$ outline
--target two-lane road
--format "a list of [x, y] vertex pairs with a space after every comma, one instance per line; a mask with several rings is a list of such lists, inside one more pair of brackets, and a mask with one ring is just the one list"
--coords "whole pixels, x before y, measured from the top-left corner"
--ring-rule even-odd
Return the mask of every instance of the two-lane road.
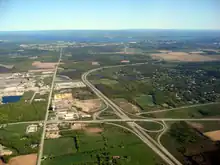
[[57, 73], [58, 67], [61, 61], [62, 57], [62, 47], [60, 51], [60, 56], [55, 69], [52, 80], [50, 91], [48, 98], [47, 108], [46, 111], [45, 118], [43, 123], [43, 127], [40, 143], [38, 155], [37, 161], [37, 165], [41, 165], [41, 160], [43, 152], [44, 143], [46, 128], [48, 117], [49, 112], [48, 110], [50, 106], [51, 102], [52, 95], [54, 87], [55, 81], [55, 80]]

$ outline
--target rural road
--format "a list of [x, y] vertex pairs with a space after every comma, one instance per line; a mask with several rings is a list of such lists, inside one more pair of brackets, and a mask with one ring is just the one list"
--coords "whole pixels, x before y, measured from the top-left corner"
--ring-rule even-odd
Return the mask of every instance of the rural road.
[[50, 91], [48, 98], [48, 102], [46, 111], [45, 118], [43, 124], [43, 128], [40, 142], [38, 155], [37, 160], [37, 165], [41, 165], [41, 161], [43, 152], [44, 143], [46, 128], [48, 118], [50, 103], [51, 105], [51, 100], [54, 87], [56, 75], [57, 73], [58, 67], [60, 63], [62, 56], [63, 52], [62, 51], [62, 47], [60, 51], [60, 56], [58, 61], [54, 72], [52, 81]]
[[170, 111], [174, 111], [183, 109], [196, 107], [209, 105], [220, 104], [220, 102], [209, 102], [211, 103], [199, 104], [192, 105], [180, 107], [167, 109], [159, 110], [157, 110], [145, 112], [136, 113], [136, 115], [149, 114], [157, 113]]

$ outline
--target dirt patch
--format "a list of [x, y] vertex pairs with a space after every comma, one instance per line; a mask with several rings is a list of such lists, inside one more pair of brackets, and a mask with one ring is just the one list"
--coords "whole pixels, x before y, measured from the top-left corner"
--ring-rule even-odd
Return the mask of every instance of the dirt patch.
[[200, 131], [202, 131], [204, 128], [203, 124], [194, 122], [187, 122], [189, 125], [196, 129]]
[[88, 125], [81, 123], [83, 124], [79, 123], [75, 123], [71, 125], [71, 129], [74, 130], [81, 130], [86, 129], [84, 128]]
[[28, 154], [30, 155], [25, 155], [13, 157], [14, 158], [10, 159], [8, 164], [6, 165], [36, 165], [37, 159], [37, 154]]
[[86, 132], [87, 133], [98, 133], [103, 132], [103, 129], [102, 129], [98, 127], [87, 127], [87, 124], [76, 123], [72, 125], [71, 124], [71, 129], [74, 130], [82, 130]]
[[46, 131], [45, 138], [48, 139], [55, 139], [60, 137], [61, 135], [60, 136], [59, 131], [48, 131], [47, 133]]
[[88, 133], [99, 133], [104, 131], [100, 128], [96, 127], [88, 127], [84, 129], [86, 130], [85, 131]]
[[126, 100], [122, 99], [115, 99], [115, 101], [119, 106], [120, 107], [124, 110], [130, 113], [136, 113], [140, 112], [140, 109], [136, 106], [130, 103]]
[[83, 112], [90, 113], [94, 112], [101, 108], [102, 104], [101, 100], [99, 99], [82, 100], [80, 100], [76, 99], [73, 101], [73, 105], [82, 109]]
[[39, 69], [54, 69], [56, 67], [57, 63], [48, 63], [37, 61], [35, 61], [32, 63], [32, 67], [33, 66]]
[[217, 131], [212, 131], [204, 133], [204, 135], [208, 137], [212, 140], [215, 141], [219, 141], [220, 139], [220, 130], [215, 130]]
[[161, 53], [151, 54], [152, 58], [157, 59], [163, 59], [169, 61], [176, 61], [191, 62], [195, 62], [210, 61], [214, 61], [218, 59], [211, 57], [198, 54], [192, 54], [184, 52], [169, 52], [167, 53]]

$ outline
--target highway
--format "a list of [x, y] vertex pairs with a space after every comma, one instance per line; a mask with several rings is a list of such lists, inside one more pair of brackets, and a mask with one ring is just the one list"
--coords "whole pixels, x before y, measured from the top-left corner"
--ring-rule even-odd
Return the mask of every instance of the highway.
[[49, 112], [48, 110], [50, 106], [51, 102], [51, 100], [53, 92], [55, 81], [55, 80], [57, 73], [58, 67], [62, 58], [62, 47], [60, 51], [60, 56], [55, 69], [52, 80], [50, 91], [48, 98], [48, 102], [46, 111], [45, 118], [43, 122], [43, 127], [40, 143], [38, 155], [37, 160], [37, 165], [41, 165], [41, 160], [43, 152], [44, 143], [46, 128], [48, 117]]
[[115, 113], [118, 116], [124, 121], [126, 121], [128, 125], [132, 128], [133, 131], [137, 133], [136, 135], [146, 144], [163, 159], [167, 164], [172, 165], [176, 165], [174, 164], [181, 165], [181, 163], [176, 159], [166, 150], [159, 145], [157, 146], [153, 143], [149, 137], [149, 135], [145, 133], [144, 132], [140, 127], [138, 124], [134, 123], [134, 121], [127, 121], [131, 119], [122, 111], [120, 107], [119, 107], [96, 88], [87, 80], [87, 76], [91, 73], [95, 71], [107, 68], [121, 67], [125, 66], [134, 65], [141, 65], [146, 63], [138, 63], [136, 64], [120, 65], [114, 66], [110, 66], [94, 69], [91, 70], [83, 74], [81, 78], [84, 83], [98, 96], [110, 107], [112, 108], [112, 109]]
[[211, 102], [209, 103], [201, 104], [197, 104], [193, 105], [185, 106], [174, 108], [166, 109], [158, 110], [150, 111], [146, 112], [136, 113], [136, 115], [148, 114], [157, 113], [169, 111], [173, 111], [180, 110], [188, 108], [198, 107], [203, 106], [209, 105], [220, 104], [220, 102]]

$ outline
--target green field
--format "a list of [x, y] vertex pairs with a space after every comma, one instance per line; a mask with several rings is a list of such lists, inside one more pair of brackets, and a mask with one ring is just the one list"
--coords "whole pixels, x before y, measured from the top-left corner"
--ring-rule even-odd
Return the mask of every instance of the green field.
[[172, 110], [163, 112], [155, 113], [153, 115], [154, 117], [169, 118], [196, 118], [209, 117], [216, 116], [220, 115], [220, 110], [219, 106], [220, 104], [211, 104], [207, 105], [203, 105], [196, 107], [184, 108], [177, 110]]
[[45, 102], [34, 102], [30, 104], [29, 102], [26, 103], [21, 100], [21, 101], [14, 103], [12, 103], [0, 105], [0, 123], [6, 123], [22, 121], [28, 121], [41, 120], [44, 118], [46, 110], [46, 104], [48, 104], [44, 101]]
[[162, 125], [159, 124], [154, 122], [136, 122], [137, 124], [144, 128], [148, 130], [158, 130], [162, 129]]
[[145, 108], [145, 107], [154, 106], [153, 100], [151, 95], [141, 95], [137, 97], [135, 97], [136, 102], [142, 107]]
[[[1, 127], [0, 130], [0, 144], [1, 144], [13, 152], [13, 154], [9, 156], [3, 156], [4, 161], [8, 161], [11, 157], [15, 156], [28, 154], [32, 153], [36, 153], [38, 151], [38, 147], [42, 129], [39, 126], [37, 132], [33, 133], [26, 134], [26, 127], [29, 125], [27, 124], [19, 124], [15, 125], [9, 125], [5, 127]], [[33, 147], [32, 145], [37, 145]]]
[[118, 83], [118, 81], [111, 79], [101, 78], [103, 79], [92, 80], [92, 83], [95, 84], [101, 84], [110, 85], [114, 85]]
[[[44, 156], [45, 154], [46, 158], [43, 162], [43, 165], [58, 165], [63, 164], [68, 165], [91, 164], [91, 165], [98, 164], [108, 164], [109, 162], [113, 162], [116, 164], [139, 165], [147, 164], [150, 165], [154, 165], [157, 163], [162, 162], [160, 158], [150, 149], [141, 141], [135, 136], [129, 132], [120, 128], [108, 125], [91, 125], [88, 127], [97, 127], [103, 129], [103, 132], [99, 133], [95, 133], [79, 131], [66, 131], [62, 133], [64, 137], [58, 139], [48, 140], [45, 141]], [[77, 144], [79, 147], [79, 149], [76, 148], [76, 143], [73, 137], [77, 137], [78, 141]], [[113, 156], [119, 156], [119, 159], [113, 159]]]

